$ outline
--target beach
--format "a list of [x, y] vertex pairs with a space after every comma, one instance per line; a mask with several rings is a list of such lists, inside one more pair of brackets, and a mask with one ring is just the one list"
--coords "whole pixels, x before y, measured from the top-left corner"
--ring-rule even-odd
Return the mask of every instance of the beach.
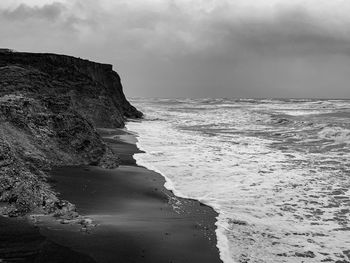
[[[119, 153], [121, 164], [118, 168], [109, 170], [91, 166], [76, 166], [56, 167], [51, 173], [50, 183], [55, 191], [59, 193], [60, 198], [67, 200], [76, 205], [78, 213], [92, 223], [86, 228], [79, 224], [56, 220], [51, 217], [40, 215], [35, 215], [35, 224], [39, 229], [40, 235], [51, 242], [97, 262], [154, 262], [221, 262], [215, 234], [217, 213], [211, 208], [193, 200], [178, 198], [171, 192], [164, 188], [165, 179], [159, 174], [137, 165], [132, 156], [138, 150], [135, 144], [136, 140], [135, 136], [120, 129], [100, 129], [99, 132], [112, 149]], [[67, 254], [63, 262], [77, 262], [75, 256]]]
[[95, 262], [92, 258], [81, 253], [72, 250], [65, 246], [59, 245], [53, 242], [48, 238], [40, 234], [40, 229], [24, 218], [12, 218], [0, 217], [0, 262], [42, 262], [61, 263], [66, 262], [87, 263], [91, 263]]

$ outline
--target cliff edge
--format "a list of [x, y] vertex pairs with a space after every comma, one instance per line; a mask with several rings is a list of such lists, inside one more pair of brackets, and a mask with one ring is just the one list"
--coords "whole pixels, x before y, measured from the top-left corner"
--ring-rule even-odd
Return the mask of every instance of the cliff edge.
[[141, 118], [142, 114], [126, 100], [119, 76], [113, 69], [111, 65], [97, 63], [64, 55], [11, 52], [0, 52], [0, 215], [16, 216], [32, 212], [51, 213], [60, 216], [76, 216], [74, 205], [58, 198], [48, 185], [48, 172], [53, 166], [62, 165], [79, 165], [83, 164], [96, 165], [106, 168], [114, 168], [118, 166], [118, 156], [102, 140], [94, 127], [123, 127], [126, 118]]
[[63, 97], [69, 103], [70, 108], [75, 110], [90, 121], [96, 126], [109, 127], [122, 127], [124, 124], [125, 117], [134, 118], [141, 118], [142, 114], [126, 100], [119, 75], [112, 69], [112, 65], [93, 62], [69, 56], [52, 54], [20, 53], [19, 52], [0, 53], [0, 68], [11, 66], [13, 71], [20, 70], [16, 77], [12, 79], [12, 84], [7, 81], [1, 81], [1, 86], [0, 95], [29, 92], [36, 93], [39, 97], [43, 95], [47, 95], [51, 97], [58, 97], [62, 101]]

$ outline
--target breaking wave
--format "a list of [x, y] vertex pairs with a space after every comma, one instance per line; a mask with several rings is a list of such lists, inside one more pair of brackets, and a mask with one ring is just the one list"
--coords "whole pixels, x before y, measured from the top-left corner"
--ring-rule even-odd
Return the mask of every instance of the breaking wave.
[[139, 99], [132, 102], [147, 115], [143, 122], [129, 122], [126, 128], [139, 134], [138, 145], [145, 153], [134, 155], [138, 163], [162, 174], [166, 179], [166, 187], [179, 196], [193, 198], [213, 207], [219, 213], [217, 224], [218, 247], [224, 262], [311, 262], [334, 261], [348, 262], [350, 242], [350, 177], [350, 102], [345, 100], [296, 100], [206, 99], [197, 100], [185, 99]]

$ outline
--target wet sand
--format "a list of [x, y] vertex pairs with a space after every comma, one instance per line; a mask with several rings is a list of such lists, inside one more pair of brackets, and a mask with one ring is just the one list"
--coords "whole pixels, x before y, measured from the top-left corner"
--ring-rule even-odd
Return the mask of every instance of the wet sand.
[[93, 259], [85, 255], [72, 250], [66, 247], [53, 242], [39, 233], [39, 228], [31, 224], [25, 218], [10, 218], [0, 217], [0, 262], [13, 262], [58, 263], [72, 262], [81, 263], [91, 263], [95, 262]]
[[[101, 135], [105, 138], [106, 142], [120, 154], [122, 164], [118, 169], [108, 170], [90, 166], [82, 167], [60, 167], [53, 170], [52, 175], [52, 184], [54, 189], [59, 192], [61, 197], [75, 204], [79, 213], [84, 216], [91, 218], [97, 226], [90, 228], [86, 231], [76, 224], [63, 224], [45, 217], [37, 218], [41, 234], [50, 240], [92, 258], [97, 262], [120, 262], [124, 263], [135, 262], [174, 262], [209, 263], [221, 262], [216, 244], [215, 225], [217, 215], [213, 209], [193, 200], [177, 198], [163, 186], [165, 181], [161, 175], [143, 167], [137, 166], [132, 156], [135, 152], [139, 152], [135, 144], [135, 137], [120, 130], [100, 130]], [[66, 262], [76, 262], [67, 260]]]

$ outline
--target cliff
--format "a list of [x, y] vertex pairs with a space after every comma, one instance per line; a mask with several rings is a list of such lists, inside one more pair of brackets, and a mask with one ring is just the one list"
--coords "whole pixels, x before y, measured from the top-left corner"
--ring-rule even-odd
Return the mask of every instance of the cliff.
[[47, 184], [48, 172], [52, 166], [61, 165], [76, 165], [85, 164], [96, 165], [108, 168], [115, 168], [118, 164], [118, 156], [102, 140], [94, 127], [123, 127], [126, 118], [141, 118], [142, 114], [127, 101], [124, 95], [119, 75], [113, 70], [111, 65], [97, 63], [64, 55], [46, 54], [0, 52], [0, 214], [14, 216], [32, 212], [53, 213], [57, 215], [75, 215], [74, 208], [69, 202], [60, 200]]
[[[17, 77], [12, 79], [12, 85], [8, 85], [4, 88], [4, 81], [1, 81], [1, 87], [0, 94], [2, 95], [14, 93], [33, 92], [41, 96], [45, 94], [51, 97], [68, 98], [71, 108], [75, 110], [90, 121], [96, 126], [111, 127], [120, 127], [124, 125], [125, 117], [136, 118], [142, 117], [142, 113], [137, 110], [126, 100], [119, 75], [112, 69], [112, 65], [96, 63], [90, 61], [63, 55], [49, 54], [21, 53], [17, 52], [0, 53], [0, 67], [12, 66], [16, 66], [20, 73], [12, 72]], [[35, 82], [30, 84], [28, 81]]]

